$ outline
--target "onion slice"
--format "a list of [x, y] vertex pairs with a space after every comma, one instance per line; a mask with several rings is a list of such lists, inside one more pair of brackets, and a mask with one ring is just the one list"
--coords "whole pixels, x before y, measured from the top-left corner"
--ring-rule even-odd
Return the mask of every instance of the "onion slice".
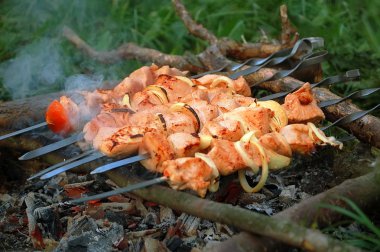
[[200, 139], [200, 143], [199, 148], [203, 150], [204, 149], [208, 148], [211, 144], [213, 138], [211, 137], [213, 136], [207, 135], [199, 135]]
[[150, 85], [145, 89], [151, 92], [158, 97], [162, 104], [166, 104], [170, 102], [169, 101], [167, 93], [165, 89], [159, 86], [155, 85]]
[[132, 107], [130, 103], [130, 98], [129, 94], [125, 94], [123, 97], [122, 102], [121, 100], [121, 104], [124, 106], [128, 106], [127, 107], [134, 112], [136, 111], [132, 108]]
[[288, 124], [288, 119], [286, 113], [286, 112], [282, 106], [278, 103], [277, 102], [272, 100], [267, 100], [269, 101], [258, 101], [258, 102], [251, 105], [249, 106], [252, 107], [260, 107], [267, 108], [273, 111], [274, 112], [274, 116], [271, 121], [270, 126], [272, 131], [277, 132], [282, 128]]
[[334, 147], [339, 147], [337, 148], [342, 149], [344, 144], [338, 141], [333, 137], [326, 137], [323, 132], [316, 127], [313, 123], [309, 122], [307, 124], [309, 128], [309, 136], [314, 142], [314, 135], [324, 144], [328, 144]]
[[179, 102], [180, 103], [177, 103], [173, 104], [170, 108], [171, 111], [180, 112], [184, 113], [191, 116], [193, 119], [194, 117], [196, 124], [197, 122], [197, 127], [196, 131], [197, 133], [200, 131], [201, 123], [199, 118], [195, 110], [190, 106], [188, 104]]
[[191, 87], [195, 87], [197, 85], [195, 84], [191, 81], [192, 80], [188, 78], [183, 76], [176, 76], [174, 77], [186, 83]]
[[210, 88], [213, 88], [217, 86], [222, 83], [226, 83], [227, 87], [232, 89], [233, 91], [234, 89], [234, 84], [233, 80], [225, 76], [221, 76], [213, 80], [211, 84], [210, 83]]
[[252, 137], [254, 136], [254, 132], [253, 131], [246, 133], [241, 139], [241, 140], [234, 143], [234, 146], [236, 150], [239, 154], [248, 168], [249, 166], [255, 174], [257, 174], [259, 170], [259, 168], [251, 157], [249, 157], [249, 156], [243, 148], [242, 149], [241, 143], [245, 143], [249, 142]]
[[211, 179], [209, 188], [208, 188], [210, 192], [216, 192], [219, 188], [219, 181], [220, 175], [218, 170], [213, 160], [205, 154], [203, 153], [195, 153], [195, 157], [197, 157], [203, 160], [212, 170], [212, 174], [213, 178]]
[[260, 191], [265, 184], [266, 180], [267, 180], [269, 171], [268, 166], [267, 157], [264, 148], [259, 143], [256, 138], [251, 138], [250, 141], [253, 144], [258, 148], [261, 157], [262, 163], [262, 169], [261, 176], [259, 182], [255, 187], [251, 187], [246, 179], [245, 172], [245, 170], [239, 170], [238, 173], [240, 183], [243, 189], [247, 192], [252, 193]]
[[288, 157], [277, 153], [275, 151], [269, 150], [266, 149], [266, 154], [268, 155], [269, 159], [269, 161], [268, 166], [270, 170], [277, 170], [288, 166], [289, 164], [290, 166], [291, 158]]

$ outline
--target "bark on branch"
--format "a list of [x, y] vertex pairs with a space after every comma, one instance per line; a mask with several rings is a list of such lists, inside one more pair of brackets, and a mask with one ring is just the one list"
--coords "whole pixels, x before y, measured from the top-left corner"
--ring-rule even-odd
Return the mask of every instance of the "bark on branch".
[[[325, 227], [342, 219], [342, 216], [328, 209], [323, 209], [318, 207], [319, 204], [324, 203], [340, 206], [344, 206], [341, 200], [336, 197], [346, 197], [352, 200], [360, 209], [369, 209], [378, 204], [380, 200], [378, 196], [380, 193], [380, 167], [376, 167], [374, 171], [357, 178], [347, 180], [341, 184], [324, 192], [309, 198], [275, 215], [273, 218], [279, 220], [291, 220], [304, 226], [310, 226], [313, 222], [317, 223], [319, 228]], [[257, 246], [264, 249], [261, 251], [277, 251], [279, 244], [271, 241], [267, 239], [259, 241], [257, 237], [243, 232], [220, 244], [214, 247], [212, 250], [226, 252], [229, 250], [224, 249], [227, 245], [231, 247], [238, 246], [241, 248], [245, 248], [251, 243], [256, 242]], [[248, 249], [243, 249], [239, 251], [251, 251]]]
[[[234, 226], [242, 230], [271, 238], [285, 243], [292, 246], [311, 251], [359, 251], [359, 250], [341, 242], [333, 239], [315, 230], [308, 229], [295, 224], [290, 221], [275, 219], [238, 207], [202, 199], [184, 192], [176, 191], [166, 187], [160, 186], [154, 186], [136, 191], [133, 193], [146, 200], [152, 201], [179, 211], [202, 218]], [[136, 183], [136, 181], [127, 176], [121, 174], [117, 172], [110, 172], [106, 174], [118, 185], [122, 187], [132, 183]]]
[[110, 64], [127, 59], [134, 59], [145, 62], [152, 62], [160, 66], [167, 65], [178, 68], [182, 70], [187, 70], [193, 73], [197, 73], [219, 68], [229, 62], [226, 57], [241, 60], [254, 57], [265, 57], [285, 47], [291, 47], [298, 38], [297, 34], [290, 41], [290, 35], [294, 33], [294, 29], [290, 25], [285, 8], [281, 9], [282, 24], [283, 32], [287, 37], [283, 36], [283, 44], [247, 43], [240, 43], [226, 38], [218, 39], [213, 33], [194, 21], [182, 3], [178, 0], [172, 0], [175, 9], [179, 17], [180, 17], [191, 34], [201, 39], [209, 42], [210, 46], [201, 53], [192, 57], [188, 57], [176, 55], [169, 55], [154, 49], [144, 48], [132, 43], [126, 43], [113, 50], [106, 52], [101, 52], [97, 51], [90, 46], [73, 31], [66, 26], [63, 30], [63, 36], [83, 53], [95, 60], [105, 64]]
[[172, 2], [177, 14], [181, 19], [191, 34], [203, 40], [207, 41], [211, 44], [215, 44], [218, 40], [216, 36], [211, 32], [205, 28], [200, 24], [197, 24], [189, 14], [188, 12], [182, 3], [178, 0], [172, 0]]

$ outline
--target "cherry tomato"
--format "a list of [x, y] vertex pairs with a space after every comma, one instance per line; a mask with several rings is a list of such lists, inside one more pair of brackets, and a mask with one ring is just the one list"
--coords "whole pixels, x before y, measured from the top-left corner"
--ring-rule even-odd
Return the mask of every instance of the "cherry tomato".
[[69, 118], [67, 113], [65, 109], [59, 101], [55, 100], [48, 106], [46, 114], [46, 122], [48, 123], [48, 127], [55, 133], [60, 134], [66, 134], [70, 132], [72, 128], [71, 127]]

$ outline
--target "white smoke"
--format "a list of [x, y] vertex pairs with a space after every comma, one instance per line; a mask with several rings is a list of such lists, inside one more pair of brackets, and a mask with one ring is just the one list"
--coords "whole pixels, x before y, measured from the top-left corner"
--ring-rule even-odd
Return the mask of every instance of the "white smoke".
[[64, 85], [67, 92], [73, 91], [86, 90], [94, 90], [94, 89], [102, 87], [103, 81], [103, 76], [101, 75], [89, 75], [77, 74], [79, 75], [74, 75], [67, 78]]
[[4, 85], [11, 94], [14, 99], [19, 99], [45, 92], [44, 93], [57, 89], [59, 81], [63, 78], [63, 71], [61, 63], [61, 56], [58, 42], [55, 40], [45, 38], [21, 48], [17, 54], [16, 57], [0, 65], [0, 72]]

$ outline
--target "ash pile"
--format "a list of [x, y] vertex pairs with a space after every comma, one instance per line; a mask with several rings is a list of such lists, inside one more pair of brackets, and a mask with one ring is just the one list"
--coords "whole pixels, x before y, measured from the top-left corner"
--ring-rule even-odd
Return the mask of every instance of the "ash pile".
[[[80, 175], [73, 173], [63, 173], [51, 179], [29, 184], [23, 187], [12, 189], [13, 193], [1, 194], [0, 246], [5, 250], [20, 249], [41, 249], [49, 251], [177, 251], [206, 250], [240, 232], [235, 227], [213, 222], [176, 211], [152, 202], [146, 201], [132, 194], [113, 196], [106, 199], [91, 201], [79, 206], [67, 205], [62, 202], [115, 189], [117, 186], [103, 175]], [[323, 191], [339, 182], [334, 174], [327, 167], [331, 165], [335, 158], [330, 149], [326, 149], [317, 155], [307, 158], [301, 157], [289, 169], [271, 174], [266, 185], [260, 193], [250, 194], [243, 191], [235, 175], [222, 178], [220, 191], [207, 195], [209, 199], [234, 205], [267, 215], [273, 215], [302, 200]], [[135, 165], [127, 169], [122, 170], [130, 176], [149, 177], [153, 174], [141, 174], [142, 167]], [[352, 153], [347, 151], [346, 157], [338, 157], [344, 159]], [[323, 164], [316, 160], [326, 160]], [[324, 178], [323, 183], [320, 177]]]

